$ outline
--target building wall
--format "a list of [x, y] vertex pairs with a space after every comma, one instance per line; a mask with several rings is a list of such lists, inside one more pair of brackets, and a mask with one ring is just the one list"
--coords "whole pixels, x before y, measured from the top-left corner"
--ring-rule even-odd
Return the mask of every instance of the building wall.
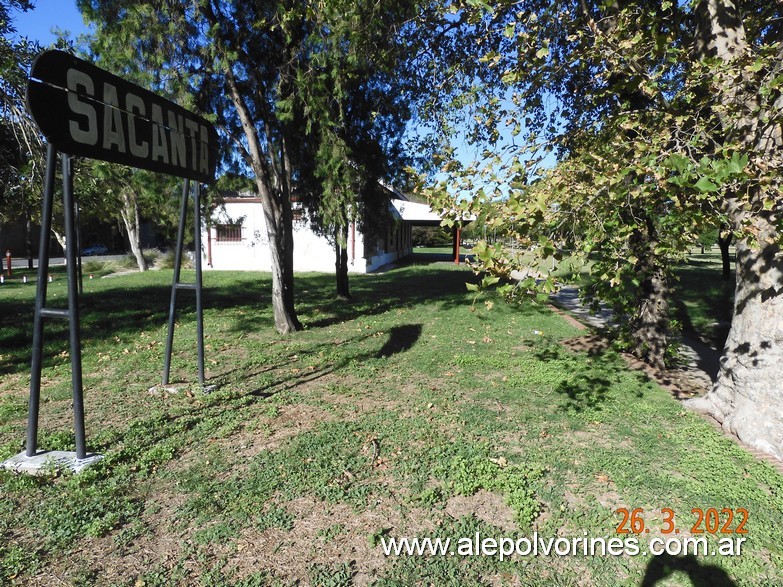
[[[265, 220], [260, 202], [254, 198], [241, 198], [242, 201], [228, 201], [213, 214], [213, 222], [208, 234], [202, 235], [204, 268], [220, 270], [250, 270], [271, 271], [271, 260]], [[411, 229], [406, 223], [399, 223], [390, 227], [385, 239], [381, 238], [374, 246], [368, 246], [361, 232], [356, 228], [349, 229], [348, 241], [349, 273], [364, 273], [376, 270], [382, 266], [400, 259], [411, 252]], [[312, 271], [321, 272], [335, 272], [335, 255], [333, 247], [326, 238], [315, 234], [310, 228], [307, 221], [294, 221], [294, 270], [298, 272]], [[218, 225], [226, 226], [238, 223], [241, 227], [239, 235], [235, 229], [221, 229]]]
[[409, 223], [403, 222], [394, 222], [387, 229], [386, 233], [383, 238], [378, 238], [375, 243], [375, 247], [366, 247], [365, 252], [368, 272], [374, 271], [385, 265], [392, 263], [412, 253], [412, 227]]

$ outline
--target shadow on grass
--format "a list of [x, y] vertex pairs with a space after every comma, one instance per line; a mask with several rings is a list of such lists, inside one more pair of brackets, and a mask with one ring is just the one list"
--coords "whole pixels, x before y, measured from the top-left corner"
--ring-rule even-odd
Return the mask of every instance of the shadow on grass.
[[726, 340], [733, 314], [735, 282], [722, 280], [719, 269], [712, 266], [693, 266], [694, 262], [690, 261], [688, 265], [678, 268], [675, 273], [678, 279], [674, 286], [675, 294], [672, 298], [674, 307], [674, 316], [682, 323], [684, 334], [707, 340], [718, 349], [722, 349]]
[[[396, 354], [408, 351], [418, 342], [422, 331], [422, 324], [408, 324], [390, 328], [389, 337], [379, 350], [350, 353], [343, 355], [340, 359], [322, 367], [299, 371], [290, 371], [281, 377], [276, 377], [275, 381], [251, 391], [248, 395], [266, 398], [285, 390], [290, 390], [308, 384], [344, 369], [349, 365], [355, 363], [362, 363], [372, 360], [386, 359]], [[345, 340], [336, 345], [332, 342], [320, 344], [308, 349], [307, 354], [318, 355], [321, 350], [332, 349], [336, 346], [343, 346], [347, 348], [357, 348], [359, 343], [375, 338], [374, 334], [368, 333]], [[287, 362], [263, 369], [265, 371], [272, 371], [288, 366]]]
[[[560, 362], [567, 374], [552, 390], [564, 397], [564, 403], [559, 407], [560, 411], [575, 413], [600, 410], [605, 403], [610, 400], [610, 390], [620, 382], [620, 374], [625, 372], [625, 368], [619, 357], [603, 348], [577, 351], [588, 356], [590, 361], [588, 366], [572, 352], [557, 344], [552, 344], [539, 349], [533, 355], [543, 363]], [[640, 372], [637, 376], [639, 385], [635, 393], [636, 397], [642, 397], [641, 387], [650, 379]]]
[[422, 324], [409, 324], [411, 325], [396, 326], [391, 329], [388, 340], [383, 346], [375, 355], [377, 358], [386, 358], [391, 356], [408, 350], [413, 347], [420, 337], [422, 332]]
[[[306, 328], [321, 328], [366, 316], [370, 316], [427, 302], [436, 302], [440, 308], [447, 308], [465, 304], [465, 283], [475, 279], [471, 272], [430, 266], [391, 270], [383, 273], [352, 277], [353, 302], [345, 302], [335, 298], [332, 274], [303, 274], [296, 277], [297, 311]], [[171, 291], [171, 284], [161, 283], [163, 276], [144, 279], [137, 276], [130, 282], [118, 278], [116, 286], [85, 293], [81, 298], [81, 326], [83, 350], [89, 349], [91, 341], [109, 341], [116, 337], [134, 337], [141, 331], [158, 330], [166, 325]], [[214, 273], [206, 273], [204, 292], [205, 315], [230, 314], [232, 332], [249, 332], [275, 328], [271, 305], [271, 275], [263, 273], [232, 274], [228, 279]], [[5, 300], [0, 318], [0, 348], [9, 349], [0, 365], [0, 375], [29, 371], [35, 291], [32, 287], [24, 299]], [[48, 320], [45, 326], [45, 365], [68, 348], [68, 330], [66, 322]], [[192, 319], [195, 313], [195, 299], [188, 291], [178, 294], [178, 320], [185, 322]], [[68, 302], [61, 291], [54, 297], [51, 288], [47, 307], [62, 307]], [[402, 338], [412, 336], [408, 333], [397, 333]]]
[[581, 373], [558, 384], [554, 391], [565, 396], [567, 400], [562, 409], [573, 412], [589, 411], [600, 409], [607, 399], [607, 395], [613, 382], [605, 377]]
[[736, 584], [722, 568], [713, 565], [703, 564], [693, 555], [675, 556], [665, 554], [652, 557], [648, 565], [640, 587], [653, 587], [678, 572], [687, 575], [693, 587], [736, 587]]
[[366, 316], [379, 315], [391, 310], [404, 308], [428, 302], [436, 302], [440, 308], [446, 309], [465, 304], [466, 282], [476, 283], [477, 279], [471, 272], [456, 270], [451, 266], [441, 267], [426, 265], [404, 267], [351, 279], [353, 300], [348, 302], [335, 299], [331, 275], [310, 275], [302, 279], [304, 287], [298, 286], [297, 309], [307, 328], [321, 328]]
[[[223, 413], [227, 409], [237, 409], [299, 387], [312, 383], [344, 368], [351, 363], [384, 358], [396, 353], [408, 351], [418, 340], [422, 327], [419, 323], [392, 328], [386, 341], [379, 350], [367, 350], [347, 353], [338, 360], [319, 368], [297, 371], [288, 369], [290, 362], [284, 361], [265, 366], [261, 372], [277, 372], [274, 380], [251, 390], [205, 396], [203, 402], [188, 407], [176, 414], [159, 414], [151, 418], [142, 418], [133, 422], [126, 432], [115, 431], [104, 438], [96, 450], [102, 452], [115, 451], [115, 456], [105, 464], [115, 465], [119, 462], [133, 462], [138, 454], [154, 448], [155, 444], [177, 433], [187, 433], [212, 413]], [[358, 349], [361, 342], [376, 338], [373, 334], [367, 333], [342, 341], [339, 345], [351, 349]], [[117, 450], [115, 444], [122, 444], [124, 438], [133, 438], [133, 451]], [[334, 343], [325, 343], [309, 348], [308, 353], [318, 354], [319, 350], [334, 347]], [[216, 380], [218, 390], [227, 384]], [[243, 380], [251, 379], [253, 374], [243, 375]]]

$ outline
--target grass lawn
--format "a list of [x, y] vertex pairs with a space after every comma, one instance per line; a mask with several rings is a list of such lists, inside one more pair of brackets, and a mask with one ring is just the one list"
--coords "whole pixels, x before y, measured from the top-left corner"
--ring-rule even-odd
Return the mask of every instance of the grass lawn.
[[732, 249], [732, 271], [731, 280], [727, 281], [722, 280], [721, 261], [721, 254], [716, 246], [701, 253], [692, 253], [687, 260], [675, 273], [677, 281], [674, 285], [676, 305], [674, 309], [685, 330], [696, 333], [719, 349], [723, 347], [731, 321], [733, 306], [735, 281], [733, 269], [734, 258]]
[[[205, 276], [207, 375], [217, 391], [203, 395], [196, 384], [194, 305], [186, 294], [176, 336], [172, 379], [183, 383], [180, 394], [147, 391], [160, 380], [171, 270], [84, 281], [83, 354], [88, 447], [106, 458], [78, 476], [58, 474], [35, 478], [0, 471], [0, 585], [222, 586], [291, 585], [341, 586], [484, 585], [783, 585], [783, 476], [753, 458], [699, 417], [685, 412], [669, 394], [610, 352], [593, 356], [569, 350], [560, 343], [581, 333], [545, 306], [473, 305], [464, 284], [470, 272], [445, 263], [404, 267], [380, 274], [351, 277], [355, 303], [334, 301], [332, 275], [297, 276], [298, 309], [306, 330], [284, 338], [273, 332], [269, 274], [209, 272]], [[654, 537], [706, 537], [710, 552], [724, 539], [746, 538], [739, 556], [584, 555], [578, 542], [575, 555], [479, 556], [384, 556], [382, 545], [395, 537], [523, 539], [636, 538], [617, 532], [624, 507], [630, 514], [624, 528], [640, 530], [639, 551]], [[25, 434], [34, 287], [15, 281], [0, 288], [0, 460], [22, 451]], [[73, 450], [68, 349], [64, 324], [50, 323], [43, 379], [40, 448]], [[65, 303], [65, 282], [60, 275], [50, 286], [51, 303]], [[720, 528], [711, 518], [698, 524], [693, 509], [720, 513]], [[738, 528], [747, 509], [746, 534], [720, 533]]]

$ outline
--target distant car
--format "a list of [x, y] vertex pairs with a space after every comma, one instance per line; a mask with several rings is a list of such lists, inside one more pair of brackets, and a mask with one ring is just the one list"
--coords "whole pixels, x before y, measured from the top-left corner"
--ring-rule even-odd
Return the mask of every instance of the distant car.
[[108, 249], [105, 245], [99, 244], [95, 244], [82, 250], [82, 256], [91, 256], [104, 255], [108, 253]]

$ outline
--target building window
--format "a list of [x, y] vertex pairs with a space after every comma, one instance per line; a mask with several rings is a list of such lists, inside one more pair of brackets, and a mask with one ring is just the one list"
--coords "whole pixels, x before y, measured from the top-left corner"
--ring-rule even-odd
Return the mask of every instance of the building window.
[[216, 240], [219, 242], [238, 242], [242, 241], [242, 226], [237, 224], [218, 224], [216, 227]]

